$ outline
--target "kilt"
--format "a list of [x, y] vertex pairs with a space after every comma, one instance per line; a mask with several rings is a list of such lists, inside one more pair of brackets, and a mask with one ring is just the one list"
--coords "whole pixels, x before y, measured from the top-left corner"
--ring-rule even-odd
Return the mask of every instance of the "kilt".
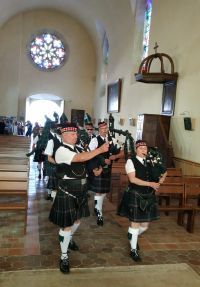
[[49, 176], [47, 184], [47, 189], [53, 190], [57, 190], [57, 186], [58, 182], [56, 175], [56, 165], [52, 164], [48, 164], [47, 167], [48, 165], [47, 171], [47, 175]]
[[43, 154], [43, 150], [37, 150], [36, 148], [34, 157], [33, 161], [36, 162], [44, 162], [45, 160], [45, 155]]
[[127, 217], [130, 221], [135, 222], [151, 222], [151, 221], [159, 219], [159, 213], [157, 205], [157, 198], [155, 194], [155, 192], [149, 193], [142, 193], [138, 191], [134, 190], [133, 190], [128, 187], [124, 192], [122, 199], [117, 211], [117, 214], [124, 217]]
[[[90, 216], [87, 193], [87, 184], [81, 184], [81, 180], [59, 180], [58, 185], [59, 187], [53, 204], [49, 216], [49, 220], [53, 223], [63, 228], [68, 227], [73, 225], [75, 221], [82, 218], [82, 217], [86, 217]], [[65, 190], [68, 194], [64, 192]]]
[[107, 169], [103, 169], [103, 171], [100, 176], [95, 176], [90, 179], [89, 187], [89, 191], [90, 190], [96, 193], [100, 193], [105, 194], [103, 193], [108, 193], [110, 192], [111, 176], [111, 168], [105, 168]]

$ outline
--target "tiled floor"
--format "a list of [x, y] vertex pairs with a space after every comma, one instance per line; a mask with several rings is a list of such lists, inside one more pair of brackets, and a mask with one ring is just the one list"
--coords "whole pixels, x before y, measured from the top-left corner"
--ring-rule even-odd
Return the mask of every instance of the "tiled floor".
[[[7, 270], [57, 268], [60, 254], [60, 249], [58, 241], [58, 228], [48, 221], [48, 216], [51, 205], [51, 202], [45, 200], [45, 181], [37, 179], [37, 169], [33, 162], [31, 165], [29, 185], [29, 204], [26, 234], [24, 236], [24, 217], [23, 212], [18, 212], [0, 213], [0, 271]], [[127, 237], [128, 220], [127, 220], [116, 215], [116, 207], [106, 199], [104, 210], [105, 223], [103, 227], [98, 227], [93, 212], [93, 199], [92, 193], [89, 199], [91, 210], [91, 216], [83, 221], [77, 233], [74, 237], [80, 248], [80, 251], [70, 252], [70, 260], [71, 268], [84, 267], [111, 266], [126, 266], [135, 264], [129, 256], [129, 244]], [[142, 261], [140, 264], [146, 265], [153, 264], [176, 263], [187, 263], [200, 274], [200, 224], [199, 220], [200, 216], [196, 218], [195, 232], [192, 234], [188, 233], [184, 228], [177, 225], [175, 215], [166, 216], [162, 214], [161, 219], [152, 223], [148, 231], [139, 239]]]

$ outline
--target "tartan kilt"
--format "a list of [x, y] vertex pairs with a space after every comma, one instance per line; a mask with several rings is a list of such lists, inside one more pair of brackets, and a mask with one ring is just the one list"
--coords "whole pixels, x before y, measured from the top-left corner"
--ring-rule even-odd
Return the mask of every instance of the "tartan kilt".
[[58, 182], [58, 180], [56, 176], [56, 166], [52, 164], [50, 164], [49, 166], [48, 164], [48, 169], [47, 173], [49, 177], [48, 180], [47, 185], [47, 189], [54, 190], [58, 189], [57, 188]]
[[68, 180], [67, 180], [60, 182], [59, 180], [59, 185], [63, 189], [67, 190], [71, 195], [75, 196], [75, 198], [66, 193], [59, 188], [58, 189], [54, 202], [50, 211], [49, 218], [50, 221], [55, 224], [61, 227], [62, 228], [68, 227], [73, 225], [75, 221], [82, 218], [82, 217], [86, 217], [90, 216], [87, 193], [87, 184], [82, 185], [80, 184], [67, 183]]
[[58, 186], [57, 188], [57, 183], [58, 181], [56, 177], [54, 176], [49, 176], [47, 184], [47, 189], [53, 190], [57, 190]]
[[45, 160], [45, 155], [43, 154], [43, 150], [38, 150], [36, 149], [33, 161], [36, 162], [44, 162]]
[[124, 216], [122, 217], [127, 217], [130, 221], [135, 222], [151, 222], [151, 221], [159, 219], [159, 213], [157, 205], [157, 198], [154, 192], [152, 193], [143, 193], [127, 188], [124, 192], [121, 202], [118, 207], [117, 211], [117, 215]]
[[111, 169], [109, 168], [104, 171], [104, 169], [100, 176], [95, 176], [90, 180], [89, 189], [90, 190], [96, 193], [100, 193], [105, 194], [103, 193], [108, 193], [110, 192], [111, 178]]

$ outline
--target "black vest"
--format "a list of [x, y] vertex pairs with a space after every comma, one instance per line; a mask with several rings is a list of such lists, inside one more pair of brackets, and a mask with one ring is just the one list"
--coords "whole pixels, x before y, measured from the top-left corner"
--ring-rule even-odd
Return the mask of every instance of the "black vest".
[[54, 144], [52, 157], [54, 158], [55, 161], [55, 154], [57, 150], [62, 144], [60, 140], [55, 136], [54, 136], [53, 140]]
[[[148, 166], [144, 166], [136, 157], [131, 158], [131, 159], [133, 162], [135, 169], [135, 177], [136, 177], [144, 181], [152, 181], [151, 176], [151, 174]], [[152, 190], [152, 188], [150, 187], [137, 185], [133, 183], [129, 183], [130, 188], [138, 191], [145, 192], [151, 192]]]
[[[71, 165], [69, 165], [65, 163], [57, 164], [56, 167], [56, 174], [57, 178], [61, 179], [65, 176], [76, 179], [82, 179], [86, 178], [86, 172], [85, 163], [79, 162], [72, 162]], [[75, 151], [75, 150], [68, 146], [62, 143], [61, 145], [67, 149], [71, 151]], [[78, 152], [82, 152], [82, 149], [76, 146], [76, 150], [78, 150]]]
[[[97, 140], [98, 144], [97, 148], [103, 145], [105, 142], [99, 134], [97, 137]], [[103, 156], [105, 160], [106, 159], [109, 158], [109, 152], [105, 152], [107, 153], [102, 153], [101, 156]]]

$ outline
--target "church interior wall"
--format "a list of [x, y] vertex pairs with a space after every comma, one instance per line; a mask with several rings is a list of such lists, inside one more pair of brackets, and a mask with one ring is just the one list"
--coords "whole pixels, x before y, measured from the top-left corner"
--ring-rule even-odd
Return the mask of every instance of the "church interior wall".
[[[200, 2], [196, 1], [192, 4], [186, 0], [182, 1], [175, 1], [171, 0], [167, 1], [153, 0], [153, 5], [152, 20], [150, 34], [150, 44], [149, 55], [155, 52], [153, 48], [156, 41], [159, 47], [157, 52], [169, 54], [174, 62], [175, 70], [179, 75], [177, 86], [175, 107], [174, 114], [171, 119], [170, 140], [173, 147], [175, 156], [180, 159], [189, 160], [196, 162], [200, 162], [199, 144], [200, 136], [200, 118], [198, 101], [199, 93], [198, 81], [199, 82], [199, 53], [200, 34], [197, 33], [200, 20], [199, 17]], [[137, 119], [138, 114], [142, 113], [155, 114], [161, 114], [162, 98], [162, 85], [158, 84], [147, 84], [136, 82], [134, 75], [138, 70], [138, 56], [141, 50], [141, 38], [137, 35], [143, 33], [142, 29], [135, 30], [127, 27], [132, 23], [137, 23], [139, 28], [142, 24], [140, 20], [144, 11], [140, 10], [140, 17], [130, 9], [124, 17], [125, 21], [122, 25], [123, 35], [121, 41], [127, 44], [125, 51], [118, 46], [113, 44], [111, 38], [110, 56], [111, 62], [108, 66], [108, 83], [118, 78], [122, 78], [123, 82], [120, 113], [113, 114], [117, 128], [128, 129], [135, 138], [136, 130], [136, 126], [130, 126], [129, 121], [129, 117]], [[184, 116], [192, 117], [194, 124], [194, 130], [188, 131], [184, 129]], [[99, 113], [97, 118], [101, 118], [108, 117], [104, 110], [104, 115], [102, 110], [98, 111], [96, 108], [95, 112]], [[119, 118], [125, 119], [123, 127], [119, 125]], [[154, 69], [160, 70], [160, 66], [156, 63]], [[166, 62], [166, 72], [168, 72], [169, 66]], [[106, 96], [104, 99], [104, 107], [106, 107]], [[99, 96], [98, 102], [103, 101]], [[118, 32], [113, 30], [112, 35]], [[112, 26], [107, 29], [112, 31]], [[139, 9], [136, 4], [135, 9]], [[118, 64], [114, 65], [115, 61]]]
[[[71, 109], [82, 109], [92, 113], [92, 101], [94, 94], [95, 83], [96, 59], [94, 47], [89, 35], [83, 26], [79, 24], [80, 23], [66, 14], [56, 11], [44, 9], [25, 12], [18, 14], [5, 23], [0, 30], [1, 43], [0, 48], [0, 63], [2, 68], [0, 74], [0, 114], [6, 116], [13, 115], [11, 116], [23, 117], [25, 112], [25, 106], [26, 98], [32, 95], [39, 94], [53, 94], [65, 100], [65, 107], [69, 118]], [[57, 32], [62, 35], [69, 48], [69, 56], [68, 60], [62, 68], [52, 72], [47, 72], [41, 71], [35, 68], [30, 61], [27, 55], [27, 45], [29, 40], [34, 34], [45, 29], [49, 29]]]
[[[110, 46], [108, 66], [104, 64], [100, 52], [97, 58], [93, 43], [87, 31], [77, 21], [65, 14], [51, 10], [40, 10], [21, 13], [9, 20], [0, 30], [1, 41], [0, 50], [0, 61], [2, 68], [0, 74], [0, 113], [23, 115], [26, 97], [38, 93], [49, 93], [54, 94], [68, 101], [68, 112], [73, 108], [85, 109], [97, 119], [108, 118], [107, 107], [107, 94], [106, 89], [107, 85], [121, 78], [122, 82], [121, 105], [119, 113], [114, 113], [115, 127], [124, 130], [128, 129], [135, 138], [136, 126], [130, 125], [129, 118], [137, 119], [140, 113], [161, 114], [162, 98], [162, 84], [145, 84], [136, 82], [134, 74], [137, 73], [142, 54], [142, 40], [144, 12], [144, 0], [124, 1], [124, 7], [119, 14], [111, 13], [109, 20], [103, 17], [103, 8], [99, 14], [100, 20], [104, 23]], [[192, 4], [188, 0], [175, 1], [153, 0], [153, 9], [150, 36], [150, 45], [149, 54], [154, 53], [155, 42], [159, 44], [158, 52], [168, 53], [173, 59], [176, 71], [179, 75], [177, 86], [175, 109], [171, 121], [170, 137], [176, 158], [200, 163], [199, 143], [200, 137], [200, 121], [198, 92], [199, 74], [199, 59], [198, 54], [200, 39], [200, 34], [198, 34], [200, 2], [195, 0]], [[27, 38], [38, 29], [44, 26], [48, 25], [61, 33], [66, 39], [70, 48], [70, 58], [63, 68], [53, 73], [43, 73], [35, 69], [30, 63], [25, 52]], [[184, 130], [184, 115], [192, 118], [195, 128], [191, 131]], [[113, 20], [116, 16], [119, 20], [117, 26], [113, 27]], [[119, 124], [120, 119], [124, 119], [124, 125]], [[159, 66], [155, 65], [154, 69], [159, 69]], [[70, 103], [71, 96], [73, 99]]]

